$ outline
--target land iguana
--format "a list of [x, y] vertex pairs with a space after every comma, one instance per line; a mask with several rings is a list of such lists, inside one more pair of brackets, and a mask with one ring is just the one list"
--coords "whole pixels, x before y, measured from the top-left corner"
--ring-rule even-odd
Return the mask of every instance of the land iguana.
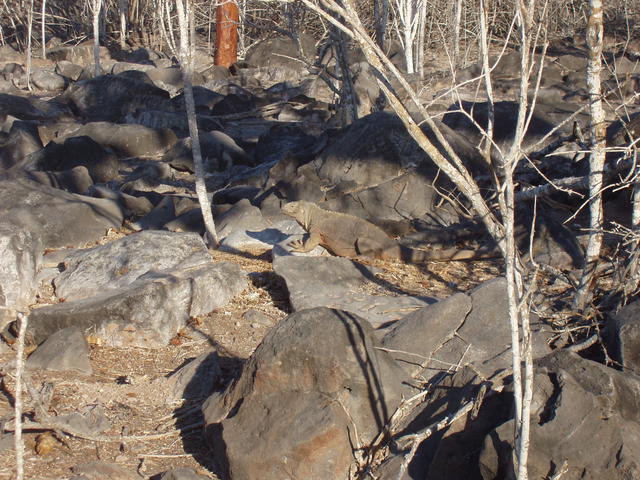
[[402, 245], [387, 235], [381, 228], [362, 218], [346, 214], [324, 210], [311, 202], [303, 201], [295, 201], [285, 204], [282, 208], [283, 213], [295, 219], [310, 235], [305, 241], [295, 240], [289, 243], [293, 252], [308, 252], [321, 245], [334, 255], [351, 258], [362, 256], [371, 258], [409, 263], [422, 263], [431, 261], [468, 260], [480, 258], [479, 252], [472, 250], [464, 250], [453, 248], [435, 251], [427, 251], [415, 249]]

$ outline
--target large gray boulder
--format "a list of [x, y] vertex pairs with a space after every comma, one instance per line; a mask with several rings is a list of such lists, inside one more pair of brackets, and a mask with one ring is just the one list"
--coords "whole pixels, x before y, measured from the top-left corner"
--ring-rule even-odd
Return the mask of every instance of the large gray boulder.
[[[438, 179], [436, 183], [442, 187], [448, 186], [433, 162], [409, 135], [398, 117], [386, 112], [378, 112], [360, 119], [334, 135], [329, 146], [308, 163], [281, 169], [273, 169], [269, 185], [275, 185], [289, 201], [302, 200], [321, 202], [328, 209], [351, 214], [373, 220], [400, 220], [435, 214], [440, 199], [433, 184]], [[482, 162], [475, 148], [463, 137], [443, 124], [438, 125], [465, 164], [474, 171], [480, 171]], [[437, 143], [433, 134], [425, 128], [427, 136]]]
[[[638, 454], [640, 450], [640, 378], [627, 374], [586, 359], [564, 349], [539, 360], [533, 381], [534, 389], [531, 411], [531, 423], [529, 456], [527, 465], [530, 478], [548, 478], [562, 471], [562, 478], [569, 480], [611, 479], [616, 480], [640, 478], [640, 466]], [[513, 420], [503, 424], [486, 437], [483, 451], [480, 457], [480, 470], [485, 480], [513, 476]]]
[[179, 267], [186, 268], [211, 262], [211, 258], [201, 238], [195, 233], [177, 233], [162, 231], [143, 231], [112, 242], [85, 250], [79, 250], [69, 255], [65, 260], [65, 269], [54, 281], [57, 296], [69, 300], [75, 300], [91, 296], [107, 289], [115, 289], [126, 287], [142, 276], [151, 272], [170, 272]]
[[[91, 65], [94, 61], [94, 46], [85, 42], [85, 44], [73, 46], [61, 46], [50, 49], [47, 52], [47, 58], [54, 61], [61, 61], [65, 60], [74, 63], [85, 66]], [[99, 46], [99, 55], [101, 60], [110, 60], [110, 55], [108, 49], [104, 46]]]
[[89, 359], [89, 345], [82, 331], [76, 327], [70, 327], [58, 331], [52, 335], [29, 356], [26, 365], [29, 368], [38, 368], [61, 371], [77, 371], [88, 374], [92, 374], [92, 368]]
[[98, 199], [69, 193], [42, 185], [23, 178], [8, 180], [0, 180], [0, 215], [5, 221], [13, 223], [35, 234], [41, 238], [43, 248], [58, 248], [73, 245], [78, 246], [90, 241], [98, 240], [111, 228], [120, 228], [123, 218], [121, 210], [117, 203], [106, 199]]
[[246, 288], [246, 274], [237, 265], [227, 262], [209, 263], [161, 272], [149, 272], [123, 287], [107, 289], [96, 295], [40, 308], [31, 312], [29, 334], [36, 343], [41, 342], [54, 332], [65, 327], [76, 326], [101, 338], [105, 344], [115, 346], [136, 346], [154, 348], [166, 346], [170, 339], [187, 324], [190, 317], [197, 317], [225, 305], [236, 295]]
[[64, 77], [52, 71], [41, 68], [37, 68], [32, 72], [31, 80], [36, 87], [42, 90], [49, 91], [56, 91], [63, 90], [66, 86], [66, 81]]
[[299, 478], [314, 480], [346, 478], [353, 461], [352, 450], [357, 442], [368, 445], [386, 424], [401, 398], [403, 374], [386, 353], [379, 350], [371, 326], [365, 321], [350, 313], [326, 308], [316, 308], [295, 313], [283, 320], [270, 331], [245, 365], [240, 378], [224, 392], [212, 395], [203, 406], [206, 436], [213, 449], [214, 459], [221, 470], [233, 480]]
[[78, 166], [71, 169], [59, 171], [32, 171], [22, 170], [12, 171], [8, 178], [24, 177], [37, 183], [58, 189], [64, 190], [71, 193], [86, 194], [93, 185], [93, 181], [86, 167], [82, 166]]

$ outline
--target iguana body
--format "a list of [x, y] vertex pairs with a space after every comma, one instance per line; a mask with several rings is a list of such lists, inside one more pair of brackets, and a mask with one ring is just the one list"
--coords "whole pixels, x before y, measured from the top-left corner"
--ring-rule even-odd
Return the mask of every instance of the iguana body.
[[324, 210], [313, 203], [305, 201], [297, 201], [286, 204], [282, 209], [283, 213], [293, 218], [309, 233], [309, 237], [304, 241], [294, 241], [290, 243], [294, 252], [308, 252], [321, 245], [336, 256], [354, 258], [360, 256], [385, 260], [400, 261], [407, 263], [421, 263], [429, 261], [465, 260], [479, 257], [475, 251], [469, 250], [450, 249], [435, 251], [426, 251], [409, 248], [400, 244], [390, 237], [380, 228], [364, 219], [346, 214]]

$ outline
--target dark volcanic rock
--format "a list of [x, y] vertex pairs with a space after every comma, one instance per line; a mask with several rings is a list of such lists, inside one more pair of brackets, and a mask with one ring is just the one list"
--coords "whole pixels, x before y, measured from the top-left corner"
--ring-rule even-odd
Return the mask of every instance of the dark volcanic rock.
[[43, 120], [47, 118], [47, 114], [39, 108], [33, 105], [32, 101], [26, 98], [8, 94], [0, 93], [0, 117], [4, 115], [11, 115], [21, 120]]
[[[220, 131], [214, 131], [210, 132], [202, 132], [199, 136], [201, 152], [205, 170], [209, 172], [223, 171], [235, 165], [248, 163], [247, 156], [243, 149], [238, 146], [232, 138]], [[192, 152], [191, 137], [179, 140], [163, 157], [161, 161], [169, 163], [173, 167], [179, 170], [187, 170], [194, 173], [194, 168]]]
[[103, 75], [92, 79], [80, 81], [70, 86], [60, 97], [61, 101], [66, 101], [77, 114], [93, 121], [117, 121], [123, 113], [129, 110], [129, 105], [135, 102], [137, 96], [153, 96], [159, 101], [169, 98], [169, 94], [164, 90], [144, 82], [133, 80], [122, 76], [110, 75]]
[[85, 166], [94, 182], [103, 183], [108, 182], [118, 177], [119, 171], [119, 163], [117, 157], [112, 153], [108, 151], [86, 134], [67, 138], [62, 144], [51, 142], [36, 155], [31, 155], [29, 161], [29, 168], [47, 171], [58, 171], [69, 170], [75, 167]]
[[255, 67], [288, 68], [294, 70], [300, 70], [305, 64], [295, 59], [302, 58], [312, 62], [316, 52], [315, 39], [309, 35], [300, 33], [299, 41], [286, 37], [277, 37], [264, 40], [255, 44], [250, 48], [245, 57], [246, 63]]
[[[43, 146], [38, 134], [38, 131], [33, 123], [19, 121], [15, 121], [11, 127], [8, 137], [2, 142], [0, 142], [0, 168], [8, 169], [23, 162], [28, 156], [40, 150]], [[2, 100], [0, 97], [0, 104]]]
[[229, 478], [275, 480], [285, 478], [301, 478], [312, 480], [346, 478], [353, 460], [352, 451], [356, 429], [361, 442], [370, 442], [385, 424], [400, 400], [403, 374], [386, 353], [379, 350], [370, 325], [356, 316], [342, 311], [319, 308], [296, 313], [283, 320], [270, 331], [245, 365], [240, 378], [223, 393], [214, 394], [203, 406], [207, 439], [213, 448], [216, 462], [222, 470], [226, 470]]
[[[225, 96], [207, 88], [200, 86], [194, 86], [193, 89], [194, 102], [197, 113], [210, 114], [212, 108]], [[184, 92], [170, 99], [174, 107], [175, 111], [186, 111], [186, 108], [184, 98]]]
[[86, 167], [79, 166], [68, 170], [56, 171], [26, 171], [12, 172], [11, 178], [15, 178], [15, 176], [22, 176], [38, 183], [73, 193], [82, 194], [86, 194], [93, 184], [93, 181]]
[[[562, 478], [591, 480], [600, 479], [625, 480], [640, 477], [638, 454], [640, 447], [640, 381], [638, 377], [620, 372], [595, 362], [584, 359], [569, 351], [560, 350], [538, 362], [533, 381], [534, 389], [531, 411], [531, 424], [528, 466], [529, 478], [546, 478], [563, 470]], [[484, 479], [507, 478], [513, 473], [512, 453], [513, 435], [513, 419], [499, 427], [486, 437], [483, 451], [480, 458], [480, 469]]]
[[[299, 167], [282, 168], [276, 173], [275, 168], [270, 180], [289, 200], [325, 201], [326, 208], [374, 220], [399, 220], [430, 215], [437, 216], [436, 209], [439, 199], [432, 184], [437, 177], [441, 186], [446, 186], [433, 163], [409, 135], [397, 116], [384, 112], [379, 112], [363, 118], [335, 134], [327, 147], [312, 161]], [[440, 124], [442, 130], [464, 162], [474, 171], [480, 171], [482, 162], [474, 147], [457, 133]], [[433, 135], [427, 132], [427, 136], [433, 140]], [[286, 158], [282, 162], [292, 162]]]
[[292, 155], [297, 158], [310, 160], [316, 154], [326, 145], [326, 138], [318, 138], [305, 132], [301, 127], [294, 125], [273, 125], [268, 132], [260, 137], [255, 149], [254, 157], [257, 164], [283, 160], [288, 155]]
[[148, 127], [141, 125], [119, 124], [104, 122], [92, 122], [68, 133], [63, 138], [82, 136], [87, 136], [102, 146], [110, 147], [122, 156], [131, 157], [141, 157], [161, 155], [173, 145], [177, 140], [175, 133], [170, 130], [162, 128], [158, 129]]
[[75, 82], [79, 80], [85, 80], [89, 78], [83, 67], [81, 66], [66, 60], [62, 60], [58, 62], [57, 61], [55, 71], [57, 74], [69, 79], [70, 80]]

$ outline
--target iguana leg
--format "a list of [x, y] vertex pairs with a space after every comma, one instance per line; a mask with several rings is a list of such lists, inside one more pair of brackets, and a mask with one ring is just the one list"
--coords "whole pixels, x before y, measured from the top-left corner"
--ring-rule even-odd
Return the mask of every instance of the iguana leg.
[[288, 245], [292, 248], [291, 252], [305, 253], [309, 252], [318, 246], [320, 243], [321, 238], [319, 233], [313, 231], [305, 241], [298, 239], [291, 241]]

